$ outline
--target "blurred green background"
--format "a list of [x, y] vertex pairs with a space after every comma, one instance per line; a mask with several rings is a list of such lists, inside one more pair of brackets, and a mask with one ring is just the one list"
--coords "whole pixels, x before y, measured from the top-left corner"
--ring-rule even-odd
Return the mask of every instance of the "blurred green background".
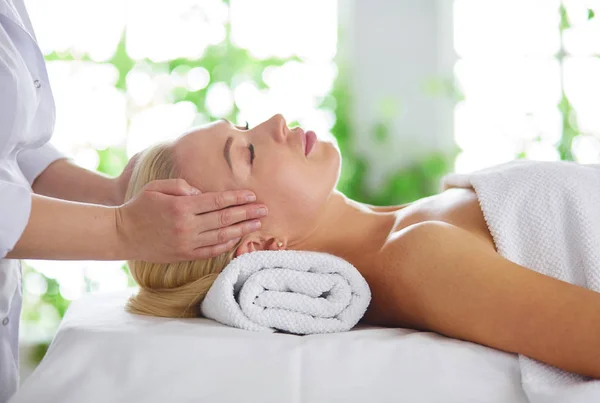
[[[456, 158], [464, 149], [458, 140], [442, 151], [420, 152], [416, 161], [387, 171], [374, 187], [369, 176], [378, 163], [362, 154], [357, 138], [367, 139], [378, 147], [392, 147], [393, 139], [417, 137], [423, 133], [398, 133], [394, 121], [402, 115], [403, 94], [398, 92], [396, 105], [383, 95], [371, 120], [359, 132], [353, 119], [360, 94], [353, 90], [352, 27], [338, 24], [338, 8], [346, 3], [332, 1], [292, 2], [257, 2], [202, 1], [177, 3], [130, 1], [87, 2], [85, 7], [75, 2], [32, 1], [27, 2], [40, 43], [44, 48], [57, 104], [58, 117], [54, 144], [81, 165], [116, 177], [133, 153], [161, 139], [175, 136], [189, 126], [225, 117], [234, 122], [255, 124], [281, 111], [291, 124], [299, 124], [336, 139], [343, 157], [339, 189], [353, 200], [379, 205], [399, 204], [437, 193], [440, 177], [456, 168]], [[24, 267], [24, 309], [22, 319], [22, 340], [29, 349], [25, 359], [30, 367], [39, 363], [70, 302], [85, 292], [119, 290], [134, 284], [124, 263], [27, 261]], [[554, 104], [558, 118], [557, 136], [549, 140], [535, 128], [518, 138], [517, 146], [510, 148], [509, 158], [560, 159], [590, 162], [599, 159], [598, 133], [582, 124], [564, 81], [563, 66], [572, 57], [565, 40], [575, 28], [592, 27], [590, 35], [600, 43], [594, 9], [587, 2], [555, 2], [550, 23], [560, 45], [545, 57], [560, 68], [557, 80], [560, 96]], [[470, 98], [469, 87], [461, 84], [461, 67], [471, 59], [457, 52], [455, 71], [448, 75], [431, 75], [419, 85], [425, 97], [443, 99], [460, 109], [462, 105], [477, 105], [477, 94]], [[290, 37], [281, 33], [287, 26], [316, 17], [313, 36]], [[261, 15], [249, 13], [248, 4], [271, 8], [270, 21], [256, 21]], [[268, 28], [267, 23], [279, 18], [277, 12], [292, 16], [288, 25]], [[69, 21], [58, 22], [60, 7], [70, 7]], [[505, 15], [519, 20], [521, 9], [513, 4]], [[457, 13], [474, 2], [463, 1], [450, 20], [461, 20]], [[479, 134], [484, 144], [495, 128], [490, 123], [490, 130]], [[581, 110], [598, 109], [596, 97]], [[461, 128], [457, 123], [451, 130], [460, 141]], [[492, 53], [491, 58], [509, 59], [514, 56]], [[517, 104], [521, 95], [514, 91], [512, 100]], [[537, 155], [540, 145], [551, 151]], [[483, 155], [475, 145], [468, 152]], [[597, 55], [574, 55], [597, 60]], [[482, 101], [479, 107], [495, 108]], [[349, 52], [335, 52], [343, 45]], [[523, 112], [526, 119], [537, 112]], [[456, 38], [469, 34], [460, 34], [454, 26]], [[510, 31], [510, 21], [501, 22]], [[400, 40], [390, 33], [391, 42]], [[591, 71], [600, 72], [596, 63]], [[484, 19], [470, 15], [462, 18]], [[501, 78], [491, 75], [490, 82]], [[268, 42], [271, 48], [259, 46]]]

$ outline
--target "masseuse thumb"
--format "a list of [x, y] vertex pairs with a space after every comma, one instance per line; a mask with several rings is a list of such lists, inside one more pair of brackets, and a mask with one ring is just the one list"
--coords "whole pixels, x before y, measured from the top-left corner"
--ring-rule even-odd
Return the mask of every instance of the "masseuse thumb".
[[147, 184], [144, 189], [148, 191], [154, 191], [170, 195], [177, 196], [185, 196], [196, 195], [200, 194], [200, 191], [190, 185], [183, 179], [169, 179], [165, 180], [155, 180]]

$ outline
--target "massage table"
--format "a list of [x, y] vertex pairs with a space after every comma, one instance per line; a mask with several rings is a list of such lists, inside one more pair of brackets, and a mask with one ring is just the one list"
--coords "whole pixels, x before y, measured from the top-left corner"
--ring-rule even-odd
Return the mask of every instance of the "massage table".
[[138, 316], [125, 312], [124, 306], [132, 290], [122, 292], [86, 295], [71, 304], [44, 359], [13, 398], [10, 403], [52, 402], [73, 403], [138, 402], [153, 403], [176, 402], [238, 403], [243, 402], [271, 403], [366, 402], [527, 403], [521, 384], [518, 356], [471, 343], [444, 337], [435, 333], [359, 325], [349, 332], [301, 336], [282, 333], [259, 333], [228, 327], [205, 318], [173, 319]]

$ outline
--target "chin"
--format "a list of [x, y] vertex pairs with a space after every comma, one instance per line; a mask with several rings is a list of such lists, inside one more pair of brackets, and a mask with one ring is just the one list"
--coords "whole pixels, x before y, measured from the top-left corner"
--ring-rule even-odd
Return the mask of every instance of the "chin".
[[336, 189], [341, 173], [341, 155], [338, 148], [332, 145], [332, 151], [330, 156], [328, 156], [329, 164], [327, 171], [328, 175], [331, 179], [331, 193]]
[[341, 154], [338, 146], [337, 143], [335, 143], [327, 141], [323, 141], [319, 141], [325, 159], [328, 160], [336, 160], [338, 165], [341, 158]]
[[341, 153], [337, 144], [329, 143], [327, 143], [331, 149], [331, 155], [330, 157], [332, 161], [332, 165], [334, 166], [336, 173], [336, 177], [340, 178], [339, 177], [341, 169]]
[[340, 150], [336, 140], [335, 139], [330, 139], [322, 140], [324, 139], [319, 139], [319, 143], [321, 143], [323, 147], [325, 147], [334, 150], [338, 155], [340, 154]]

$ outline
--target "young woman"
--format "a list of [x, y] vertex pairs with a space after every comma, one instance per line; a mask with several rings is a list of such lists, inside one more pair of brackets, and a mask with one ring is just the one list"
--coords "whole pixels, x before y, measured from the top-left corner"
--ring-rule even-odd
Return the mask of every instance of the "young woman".
[[[129, 311], [142, 314], [177, 317], [197, 315], [197, 307], [218, 274], [234, 256], [254, 251], [283, 249], [321, 251], [339, 256], [352, 263], [363, 275], [371, 287], [372, 301], [363, 320], [369, 324], [433, 331], [455, 338], [471, 341], [509, 352], [519, 353], [572, 372], [600, 378], [600, 294], [541, 274], [506, 259], [499, 254], [482, 213], [476, 193], [471, 188], [454, 188], [400, 207], [376, 207], [354, 202], [335, 190], [340, 168], [340, 155], [332, 144], [318, 141], [312, 132], [304, 132], [301, 128], [289, 129], [282, 116], [277, 115], [252, 129], [236, 127], [224, 120], [192, 131], [172, 143], [158, 145], [146, 151], [134, 169], [128, 197], [132, 196], [148, 182], [155, 179], [181, 178], [202, 191], [216, 191], [245, 188], [255, 192], [259, 201], [269, 206], [269, 214], [258, 231], [242, 237], [233, 252], [211, 259], [171, 264], [155, 264], [138, 261], [129, 262], [132, 274], [140, 286], [140, 292], [129, 302]], [[229, 221], [226, 210], [220, 220]]]

